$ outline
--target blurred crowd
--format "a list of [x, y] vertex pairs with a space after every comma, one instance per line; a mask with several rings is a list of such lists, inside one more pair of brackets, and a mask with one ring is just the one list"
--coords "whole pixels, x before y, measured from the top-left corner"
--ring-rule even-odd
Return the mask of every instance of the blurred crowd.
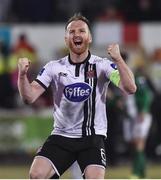
[[98, 1], [88, 0], [68, 0], [68, 3], [66, 3], [66, 0], [33, 0], [35, 1], [29, 0], [0, 0], [0, 22], [18, 22], [22, 23], [27, 22], [35, 22], [39, 23], [43, 22], [47, 23], [52, 22], [64, 22], [76, 12], [81, 12], [88, 17], [90, 21], [100, 20], [105, 21], [111, 20], [136, 22], [145, 21], [157, 21], [161, 20], [161, 0], [137, 0], [139, 1], [131, 0], [132, 1], [124, 0], [102, 0]]
[[[17, 42], [11, 47], [6, 44], [4, 40], [0, 40], [0, 82], [1, 86], [0, 91], [0, 108], [3, 109], [14, 109], [22, 107], [22, 103], [19, 99], [18, 91], [17, 86], [17, 81], [18, 71], [17, 66], [18, 58], [26, 57], [30, 59], [32, 65], [30, 69], [28, 74], [30, 81], [34, 80], [40, 69], [40, 62], [37, 55], [36, 48], [30, 43], [26, 34], [23, 33], [19, 35]], [[45, 98], [45, 100], [43, 100], [45, 96], [51, 93], [47, 92], [38, 101], [38, 102], [34, 104], [34, 108], [36, 108], [38, 103], [38, 107], [39, 106], [51, 105], [51, 98]]]

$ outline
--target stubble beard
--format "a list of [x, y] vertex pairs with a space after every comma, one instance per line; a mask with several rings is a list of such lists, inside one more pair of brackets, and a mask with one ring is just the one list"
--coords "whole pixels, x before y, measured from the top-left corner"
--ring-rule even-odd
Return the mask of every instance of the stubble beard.
[[70, 43], [69, 45], [69, 49], [74, 53], [78, 55], [79, 55], [83, 53], [87, 50], [89, 49], [89, 44], [85, 43], [82, 45], [80, 46], [82, 47], [76, 47], [74, 44]]

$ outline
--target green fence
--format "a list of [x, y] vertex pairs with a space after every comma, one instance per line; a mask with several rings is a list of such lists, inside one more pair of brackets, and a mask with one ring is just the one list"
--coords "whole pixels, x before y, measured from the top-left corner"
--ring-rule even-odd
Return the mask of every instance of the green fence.
[[39, 116], [35, 116], [7, 117], [8, 118], [2, 117], [0, 119], [0, 152], [7, 151], [16, 151], [20, 150], [31, 151], [40, 146], [52, 131], [53, 123], [52, 117], [47, 117]]

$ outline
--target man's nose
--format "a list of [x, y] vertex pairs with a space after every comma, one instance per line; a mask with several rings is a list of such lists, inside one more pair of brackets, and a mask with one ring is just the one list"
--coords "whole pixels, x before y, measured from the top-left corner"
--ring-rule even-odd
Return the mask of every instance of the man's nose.
[[75, 34], [75, 36], [80, 36], [80, 32], [78, 31], [76, 31]]

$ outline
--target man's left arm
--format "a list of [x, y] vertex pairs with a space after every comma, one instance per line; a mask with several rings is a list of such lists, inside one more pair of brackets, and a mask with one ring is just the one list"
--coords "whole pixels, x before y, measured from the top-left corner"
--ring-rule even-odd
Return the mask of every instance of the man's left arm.
[[132, 94], [136, 92], [136, 87], [133, 73], [132, 72], [125, 62], [121, 56], [119, 46], [118, 44], [112, 44], [111, 46], [110, 44], [107, 50], [109, 55], [112, 57], [113, 61], [117, 66], [118, 72], [119, 70], [120, 79], [119, 84], [119, 88], [123, 90], [124, 92], [128, 94]]

